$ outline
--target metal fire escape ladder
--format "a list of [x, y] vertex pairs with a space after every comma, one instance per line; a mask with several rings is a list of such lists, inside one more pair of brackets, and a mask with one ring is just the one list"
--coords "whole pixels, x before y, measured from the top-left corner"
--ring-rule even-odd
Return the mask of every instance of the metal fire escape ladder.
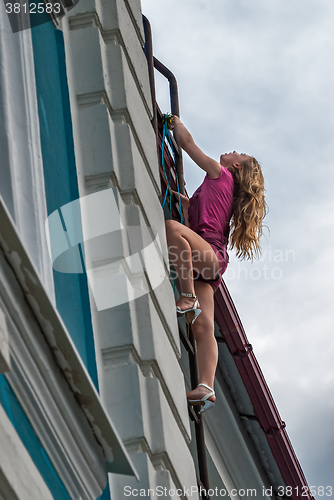
[[[162, 152], [162, 137], [163, 115], [156, 101], [155, 92], [154, 68], [169, 80], [171, 111], [173, 115], [179, 116], [179, 107], [177, 81], [172, 72], [153, 56], [152, 37], [150, 24], [147, 18], [143, 15], [143, 21], [145, 36], [145, 43], [144, 50], [148, 64], [149, 77], [152, 100], [153, 112], [152, 125], [155, 131], [157, 139], [158, 158], [161, 158]], [[196, 412], [193, 406], [188, 403], [189, 415], [195, 426], [196, 441], [199, 477], [197, 477], [198, 486], [207, 492], [209, 489], [209, 483], [204, 434], [203, 417]], [[191, 388], [196, 388], [198, 384], [198, 374], [196, 348], [195, 340], [190, 327], [188, 336], [180, 323], [178, 323], [180, 338], [188, 354], [191, 384]], [[175, 166], [179, 182], [179, 187], [181, 194], [186, 194], [184, 184], [182, 155], [182, 151], [172, 136], [173, 145], [175, 154]], [[181, 208], [173, 200], [173, 218], [180, 220], [180, 212]], [[160, 164], [162, 192], [168, 189], [162, 168]], [[170, 163], [174, 163], [169, 151], [165, 147], [165, 155], [169, 157]], [[173, 183], [176, 189], [176, 181], [173, 169], [171, 169], [171, 177]], [[209, 498], [203, 492], [202, 499], [206, 500]]]

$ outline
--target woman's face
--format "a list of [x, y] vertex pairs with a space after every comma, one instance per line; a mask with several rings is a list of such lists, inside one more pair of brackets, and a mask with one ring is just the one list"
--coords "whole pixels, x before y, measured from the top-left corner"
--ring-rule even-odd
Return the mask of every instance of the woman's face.
[[220, 164], [225, 167], [239, 165], [241, 164], [241, 162], [246, 160], [251, 157], [244, 153], [240, 154], [235, 151], [232, 152], [223, 154], [220, 157]]

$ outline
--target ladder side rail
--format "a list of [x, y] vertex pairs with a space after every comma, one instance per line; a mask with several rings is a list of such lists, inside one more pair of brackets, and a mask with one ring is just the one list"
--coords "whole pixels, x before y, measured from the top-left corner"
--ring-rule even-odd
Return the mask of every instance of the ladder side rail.
[[[147, 18], [143, 16], [145, 39], [144, 51], [147, 58], [151, 93], [152, 99], [153, 113], [152, 125], [156, 133], [158, 154], [160, 158], [162, 151], [162, 145], [159, 139], [163, 118], [161, 111], [156, 102], [155, 89], [154, 68], [166, 77], [169, 82], [171, 106], [171, 111], [173, 115], [180, 116], [179, 108], [178, 91], [176, 78], [171, 71], [153, 56], [153, 50], [151, 26]], [[209, 482], [206, 455], [206, 448], [205, 443], [203, 417], [192, 408], [189, 411], [191, 420], [194, 420], [195, 426], [196, 442], [200, 479], [199, 483], [204, 486], [205, 490], [209, 491]], [[189, 338], [187, 338], [180, 324], [179, 325], [181, 339], [188, 351], [191, 382], [191, 387], [197, 387], [198, 383], [198, 373], [196, 349], [196, 343], [190, 327], [189, 328]], [[184, 183], [182, 152], [181, 148], [177, 144], [175, 138], [171, 135], [175, 153], [175, 166], [179, 181], [179, 187], [181, 194], [186, 195]], [[207, 500], [208, 498], [203, 492], [202, 499]], [[173, 182], [175, 178], [173, 170], [172, 171]], [[172, 206], [176, 207], [175, 201]], [[174, 163], [172, 158], [171, 164]]]

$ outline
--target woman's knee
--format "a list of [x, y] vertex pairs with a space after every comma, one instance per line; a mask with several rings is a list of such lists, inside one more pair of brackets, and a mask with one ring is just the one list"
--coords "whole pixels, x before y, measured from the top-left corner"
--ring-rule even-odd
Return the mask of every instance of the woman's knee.
[[179, 230], [180, 226], [182, 227], [182, 225], [177, 221], [170, 219], [169, 220], [165, 220], [165, 226], [167, 231], [171, 232], [175, 232]]
[[207, 316], [203, 310], [199, 315], [196, 320], [192, 326], [192, 331], [194, 336], [197, 341], [202, 338], [206, 338], [210, 336], [214, 335], [214, 323], [213, 318]]

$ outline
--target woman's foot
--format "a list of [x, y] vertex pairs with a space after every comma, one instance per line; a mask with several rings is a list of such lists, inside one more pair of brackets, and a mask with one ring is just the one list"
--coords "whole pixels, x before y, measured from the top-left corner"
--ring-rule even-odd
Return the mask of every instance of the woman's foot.
[[[198, 400], [202, 399], [205, 395], [211, 392], [213, 392], [203, 386], [198, 386], [198, 387], [191, 391], [187, 392], [186, 397], [187, 395], [187, 399], [192, 400]], [[217, 396], [213, 395], [208, 398], [209, 401], [215, 402]]]
[[[176, 303], [176, 307], [177, 306], [183, 311], [192, 308], [194, 304], [197, 299], [196, 298], [181, 296], [180, 297]], [[198, 303], [197, 307], [200, 307]]]

